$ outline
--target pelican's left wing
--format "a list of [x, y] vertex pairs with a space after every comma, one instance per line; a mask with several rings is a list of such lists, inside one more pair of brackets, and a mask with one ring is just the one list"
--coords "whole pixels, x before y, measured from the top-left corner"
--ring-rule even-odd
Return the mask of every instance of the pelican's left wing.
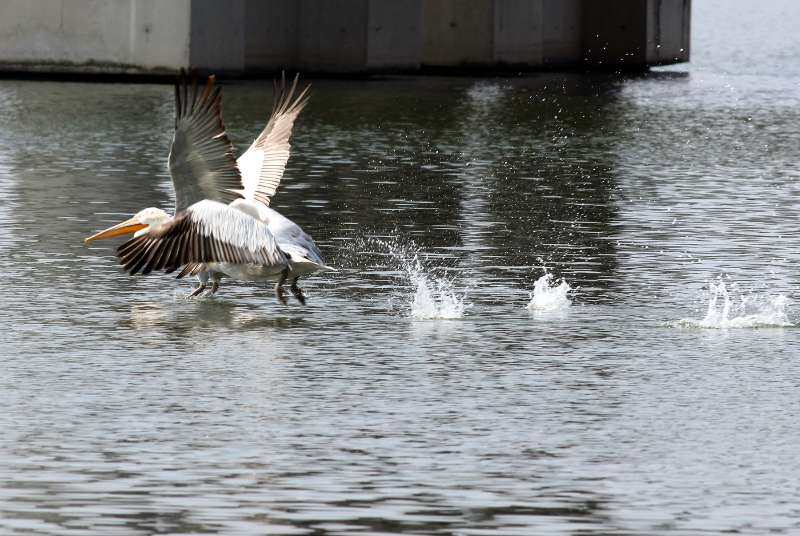
[[210, 262], [272, 266], [287, 264], [288, 260], [284, 252], [279, 248], [273, 235], [264, 223], [241, 211], [219, 202], [204, 200], [193, 205], [167, 222], [150, 228], [147, 233], [129, 240], [119, 247], [117, 254], [124, 269], [132, 275], [138, 273], [147, 274], [154, 270], [162, 270], [169, 273], [184, 265]]
[[221, 95], [219, 86], [215, 86], [215, 76], [210, 76], [204, 88], [199, 89], [195, 78], [190, 87], [182, 73], [179, 83], [175, 87], [176, 111], [175, 131], [169, 156], [169, 167], [175, 189], [176, 199], [176, 214], [197, 202], [207, 199], [228, 203], [242, 196], [236, 191], [244, 188], [234, 157], [234, 150], [225, 130], [221, 116]]
[[306, 87], [294, 98], [299, 75], [295, 76], [293, 83], [287, 89], [285, 77], [282, 75], [280, 87], [276, 92], [271, 115], [265, 128], [245, 153], [240, 156], [237, 163], [242, 175], [244, 199], [260, 202], [269, 207], [271, 199], [276, 193], [290, 155], [290, 139], [294, 123], [299, 114], [307, 103], [310, 85]]

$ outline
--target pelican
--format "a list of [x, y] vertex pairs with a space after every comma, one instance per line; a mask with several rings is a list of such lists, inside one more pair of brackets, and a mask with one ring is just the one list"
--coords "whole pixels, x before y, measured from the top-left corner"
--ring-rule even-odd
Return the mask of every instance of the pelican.
[[183, 75], [175, 87], [176, 107], [175, 131], [168, 160], [176, 198], [174, 217], [157, 208], [145, 208], [129, 219], [86, 238], [86, 242], [132, 233], [133, 237], [118, 248], [117, 255], [126, 272], [145, 275], [155, 270], [170, 273], [183, 266], [178, 278], [196, 274], [201, 284], [190, 294], [197, 297], [212, 281], [211, 294], [216, 293], [223, 276], [245, 281], [275, 281], [275, 295], [281, 303], [287, 304], [282, 285], [289, 279], [291, 292], [302, 305], [306, 298], [297, 284], [299, 278], [323, 270], [329, 270], [312, 238], [298, 225], [268, 206], [279, 185], [290, 154], [289, 141], [294, 121], [307, 103], [309, 85], [293, 98], [298, 79], [297, 75], [288, 91], [283, 76], [267, 125], [247, 150], [237, 160], [221, 119], [221, 92], [212, 75], [200, 92], [194, 80], [190, 91]]

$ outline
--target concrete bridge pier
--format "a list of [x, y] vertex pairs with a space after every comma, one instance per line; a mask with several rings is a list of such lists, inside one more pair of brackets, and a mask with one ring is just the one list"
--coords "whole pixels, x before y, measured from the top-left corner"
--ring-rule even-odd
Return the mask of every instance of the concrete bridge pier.
[[0, 70], [21, 72], [94, 73], [172, 73], [181, 68], [195, 68], [232, 75], [271, 73], [284, 69], [321, 73], [347, 73], [449, 71], [470, 73], [551, 69], [643, 69], [649, 66], [688, 61], [691, 0], [225, 0], [5, 0], [0, 3]]

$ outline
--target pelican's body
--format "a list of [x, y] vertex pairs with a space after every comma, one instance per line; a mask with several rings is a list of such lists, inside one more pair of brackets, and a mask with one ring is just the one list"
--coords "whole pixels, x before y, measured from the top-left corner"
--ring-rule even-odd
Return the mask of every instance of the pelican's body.
[[292, 281], [291, 289], [296, 298], [303, 304], [305, 299], [296, 283], [298, 279], [325, 270], [333, 270], [324, 263], [320, 251], [311, 237], [303, 231], [301, 227], [275, 210], [261, 203], [239, 199], [231, 203], [231, 208], [242, 211], [265, 225], [276, 241], [279, 249], [286, 255], [287, 261], [286, 265], [263, 265], [211, 262], [205, 264], [205, 270], [197, 273], [201, 289], [205, 287], [210, 279], [212, 283], [212, 292], [217, 288], [223, 276], [242, 281], [280, 281], [287, 279]]
[[290, 262], [290, 272], [289, 277], [301, 277], [315, 273], [322, 270], [331, 270], [331, 268], [325, 265], [320, 251], [311, 237], [297, 224], [277, 211], [263, 204], [237, 200], [231, 205], [238, 208], [244, 207], [255, 212], [254, 217], [265, 224], [275, 239], [280, 249], [286, 253]]
[[169, 158], [169, 165], [176, 193], [176, 211], [173, 217], [156, 208], [144, 209], [128, 220], [89, 237], [88, 241], [134, 232], [134, 237], [118, 248], [118, 255], [126, 271], [132, 274], [161, 270], [169, 273], [183, 266], [178, 278], [189, 274], [196, 275], [201, 283], [191, 296], [203, 291], [212, 279], [211, 293], [215, 293], [223, 276], [244, 281], [276, 281], [275, 292], [281, 302], [286, 303], [282, 290], [283, 282], [290, 278], [292, 294], [303, 304], [306, 300], [296, 284], [300, 277], [327, 269], [315, 242], [298, 225], [267, 206], [277, 189], [289, 156], [289, 139], [294, 121], [307, 101], [305, 88], [293, 101], [297, 78], [287, 93], [284, 80], [266, 127], [237, 162], [221, 121], [219, 88], [214, 88], [214, 77], [210, 78], [201, 94], [194, 85], [190, 95], [185, 82], [176, 86], [176, 128]]
[[220, 263], [208, 263], [207, 266], [209, 275], [219, 274], [227, 276], [237, 280], [254, 282], [269, 281], [274, 281], [279, 279], [285, 267], [281, 265], [273, 266], [262, 266], [250, 264]]

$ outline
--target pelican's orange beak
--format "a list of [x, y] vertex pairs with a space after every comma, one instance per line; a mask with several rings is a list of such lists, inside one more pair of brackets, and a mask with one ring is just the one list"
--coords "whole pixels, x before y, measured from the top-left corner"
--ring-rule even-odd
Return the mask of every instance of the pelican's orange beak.
[[98, 240], [135, 232], [148, 226], [141, 223], [134, 217], [95, 234], [85, 239], [85, 244], [95, 240]]

